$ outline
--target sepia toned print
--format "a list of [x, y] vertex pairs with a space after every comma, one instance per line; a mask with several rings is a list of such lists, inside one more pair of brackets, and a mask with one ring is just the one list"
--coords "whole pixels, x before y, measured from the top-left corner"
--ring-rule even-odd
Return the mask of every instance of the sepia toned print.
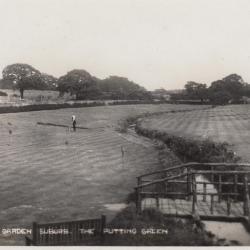
[[250, 246], [250, 77], [249, 73], [250, 3], [245, 0], [202, 1], [198, 0], [135, 1], [123, 0], [91, 0], [0, 0], [1, 13], [0, 18], [1, 41], [0, 50], [0, 171], [0, 246], [145, 246]]

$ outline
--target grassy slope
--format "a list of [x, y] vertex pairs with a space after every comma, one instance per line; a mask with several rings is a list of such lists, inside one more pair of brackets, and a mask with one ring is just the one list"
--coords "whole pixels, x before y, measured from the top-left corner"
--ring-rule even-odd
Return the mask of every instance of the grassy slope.
[[142, 126], [149, 129], [155, 129], [166, 132], [173, 135], [195, 138], [197, 138], [201, 140], [210, 139], [217, 142], [221, 142], [225, 141], [229, 143], [234, 151], [241, 157], [243, 161], [250, 162], [250, 157], [249, 153], [250, 149], [250, 110], [249, 105], [234, 105], [230, 106], [224, 106], [204, 111], [195, 111], [184, 113], [172, 113], [146, 118], [143, 121]]

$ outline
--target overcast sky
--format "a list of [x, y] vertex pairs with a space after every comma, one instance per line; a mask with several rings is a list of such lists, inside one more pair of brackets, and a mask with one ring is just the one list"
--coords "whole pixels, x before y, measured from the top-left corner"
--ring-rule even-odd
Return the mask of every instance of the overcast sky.
[[0, 0], [0, 71], [8, 64], [17, 63], [28, 63], [41, 71], [58, 77], [73, 69], [84, 69], [96, 77], [103, 78], [113, 75], [125, 76], [149, 89], [163, 87], [167, 89], [175, 89], [182, 88], [186, 82], [191, 80], [208, 84], [225, 76], [232, 73], [239, 73], [245, 81], [250, 82], [250, 0], [244, 0]]

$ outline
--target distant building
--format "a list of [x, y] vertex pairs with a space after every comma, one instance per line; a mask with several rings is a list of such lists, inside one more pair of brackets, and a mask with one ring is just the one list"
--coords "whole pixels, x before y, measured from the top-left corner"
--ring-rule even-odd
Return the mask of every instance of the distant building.
[[151, 93], [154, 99], [158, 100], [162, 100], [169, 101], [170, 99], [170, 95], [168, 91], [162, 88], [161, 89], [157, 89], [153, 91], [151, 91]]

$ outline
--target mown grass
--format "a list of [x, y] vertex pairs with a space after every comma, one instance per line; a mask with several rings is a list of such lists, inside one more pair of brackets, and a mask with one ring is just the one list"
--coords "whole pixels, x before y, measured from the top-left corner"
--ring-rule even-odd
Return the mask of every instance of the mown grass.
[[[200, 110], [198, 109], [205, 110], [210, 108], [210, 106], [200, 107], [195, 107], [189, 106], [188, 110], [187, 107], [183, 106], [178, 106], [181, 108], [177, 109], [176, 110], [176, 105], [175, 108], [172, 110], [164, 111], [152, 112], [148, 112], [148, 111], [139, 115], [130, 115], [123, 119], [118, 122], [118, 126], [117, 130], [122, 133], [126, 133], [129, 126], [135, 124], [137, 124], [137, 122], [140, 118], [144, 118], [152, 116], [156, 116], [164, 114], [171, 113], [190, 112], [194, 110]], [[161, 102], [157, 102], [153, 104], [161, 104]], [[117, 105], [119, 104], [113, 103], [111, 104], [113, 105]], [[139, 104], [138, 102], [137, 104]]]
[[226, 142], [228, 143], [227, 148], [231, 149], [242, 158], [242, 161], [246, 162], [250, 160], [249, 155], [250, 139], [249, 126], [250, 112], [249, 105], [232, 105], [230, 106], [218, 107], [206, 110], [194, 110], [193, 112], [183, 113], [168, 113], [158, 116], [153, 116], [142, 120], [142, 126], [151, 130], [163, 131], [169, 135], [174, 135], [177, 137], [182, 137], [204, 141], [208, 139], [211, 141], [221, 143]]

